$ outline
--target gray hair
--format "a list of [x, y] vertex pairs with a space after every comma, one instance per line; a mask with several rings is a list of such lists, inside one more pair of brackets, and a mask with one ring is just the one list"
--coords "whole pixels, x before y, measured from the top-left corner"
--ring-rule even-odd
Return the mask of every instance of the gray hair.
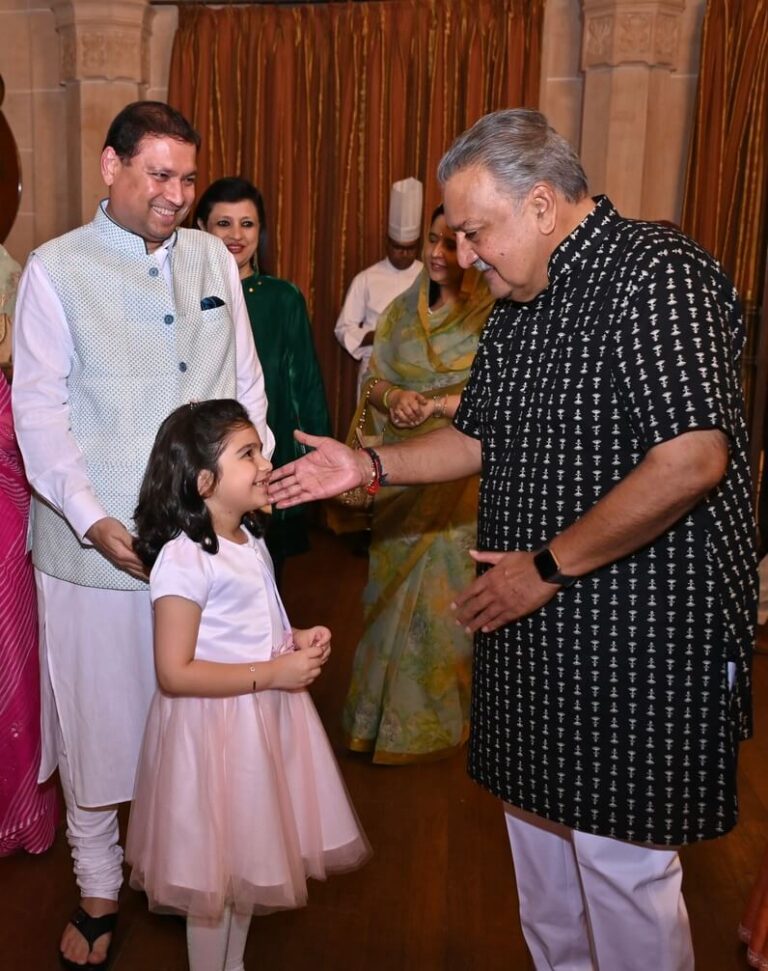
[[476, 165], [487, 169], [502, 189], [507, 191], [517, 203], [521, 202], [537, 182], [545, 182], [561, 192], [569, 202], [578, 202], [588, 194], [588, 184], [582, 165], [570, 144], [550, 126], [544, 114], [530, 109], [504, 109], [485, 115], [456, 139], [440, 161], [437, 173], [438, 180], [443, 186], [457, 172]]

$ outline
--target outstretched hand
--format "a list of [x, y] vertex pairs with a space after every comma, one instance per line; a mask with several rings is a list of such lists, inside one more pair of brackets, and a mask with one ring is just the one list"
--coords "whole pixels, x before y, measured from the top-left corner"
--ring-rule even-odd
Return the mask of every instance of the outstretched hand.
[[479, 552], [471, 549], [470, 554], [475, 562], [491, 564], [491, 568], [476, 579], [455, 598], [452, 606], [456, 613], [456, 619], [469, 632], [473, 633], [479, 630], [490, 632], [504, 625], [534, 612], [549, 601], [557, 592], [559, 587], [541, 580], [533, 561], [533, 553], [517, 551], [513, 552]]
[[332, 497], [366, 482], [367, 468], [370, 464], [368, 457], [331, 438], [313, 436], [296, 430], [294, 434], [296, 441], [313, 449], [308, 454], [273, 471], [270, 476], [268, 491], [270, 501], [280, 509], [310, 501]]

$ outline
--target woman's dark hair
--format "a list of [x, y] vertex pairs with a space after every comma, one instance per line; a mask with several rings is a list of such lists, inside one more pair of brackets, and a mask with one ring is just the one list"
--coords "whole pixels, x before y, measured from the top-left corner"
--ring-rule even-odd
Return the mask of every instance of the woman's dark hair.
[[[429, 279], [428, 296], [428, 306], [430, 307], [439, 299], [440, 293], [440, 285]], [[434, 210], [430, 218], [429, 229], [430, 230], [436, 219], [440, 216], [444, 215], [444, 206], [441, 202]]]
[[[240, 403], [232, 399], [216, 399], [182, 406], [170, 414], [161, 425], [151, 451], [139, 494], [139, 501], [134, 513], [137, 535], [134, 541], [134, 550], [145, 565], [151, 568], [163, 546], [182, 532], [211, 554], [218, 552], [218, 542], [208, 510], [198, 490], [198, 475], [205, 470], [212, 474], [214, 486], [218, 479], [218, 459], [232, 431], [252, 425], [247, 412]], [[257, 520], [244, 516], [243, 524], [257, 536], [263, 532]]]
[[112, 147], [121, 160], [127, 161], [136, 155], [141, 140], [146, 137], [168, 137], [194, 145], [198, 150], [201, 143], [200, 135], [186, 119], [176, 110], [165, 103], [154, 101], [137, 101], [126, 106], [113, 120], [108, 131], [103, 148]]
[[259, 270], [265, 272], [267, 257], [267, 249], [268, 239], [264, 201], [260, 191], [252, 182], [240, 177], [223, 177], [210, 184], [198, 200], [194, 215], [194, 224], [198, 226], [198, 219], [205, 227], [214, 205], [221, 202], [235, 203], [247, 200], [252, 202], [257, 212], [259, 224], [259, 236], [256, 256]]

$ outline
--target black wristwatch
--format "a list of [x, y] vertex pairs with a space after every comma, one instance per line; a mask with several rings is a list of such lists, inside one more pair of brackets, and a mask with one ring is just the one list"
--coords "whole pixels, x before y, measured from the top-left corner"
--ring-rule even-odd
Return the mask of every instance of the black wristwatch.
[[555, 556], [548, 546], [544, 546], [534, 553], [534, 564], [542, 580], [548, 583], [560, 585], [564, 587], [569, 587], [576, 583], [579, 577], [567, 575], [560, 572], [560, 565]]

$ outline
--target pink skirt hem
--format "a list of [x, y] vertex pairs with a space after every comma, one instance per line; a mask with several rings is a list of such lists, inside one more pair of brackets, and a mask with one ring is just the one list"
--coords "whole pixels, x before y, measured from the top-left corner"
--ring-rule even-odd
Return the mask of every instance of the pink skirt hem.
[[355, 869], [371, 854], [320, 721], [308, 693], [270, 691], [233, 698], [173, 698], [157, 693], [150, 709], [140, 762], [125, 854], [132, 867], [131, 886], [146, 891], [152, 910], [216, 919], [227, 905], [238, 912], [259, 914], [303, 906], [307, 900], [307, 878], [324, 879], [330, 873]]

